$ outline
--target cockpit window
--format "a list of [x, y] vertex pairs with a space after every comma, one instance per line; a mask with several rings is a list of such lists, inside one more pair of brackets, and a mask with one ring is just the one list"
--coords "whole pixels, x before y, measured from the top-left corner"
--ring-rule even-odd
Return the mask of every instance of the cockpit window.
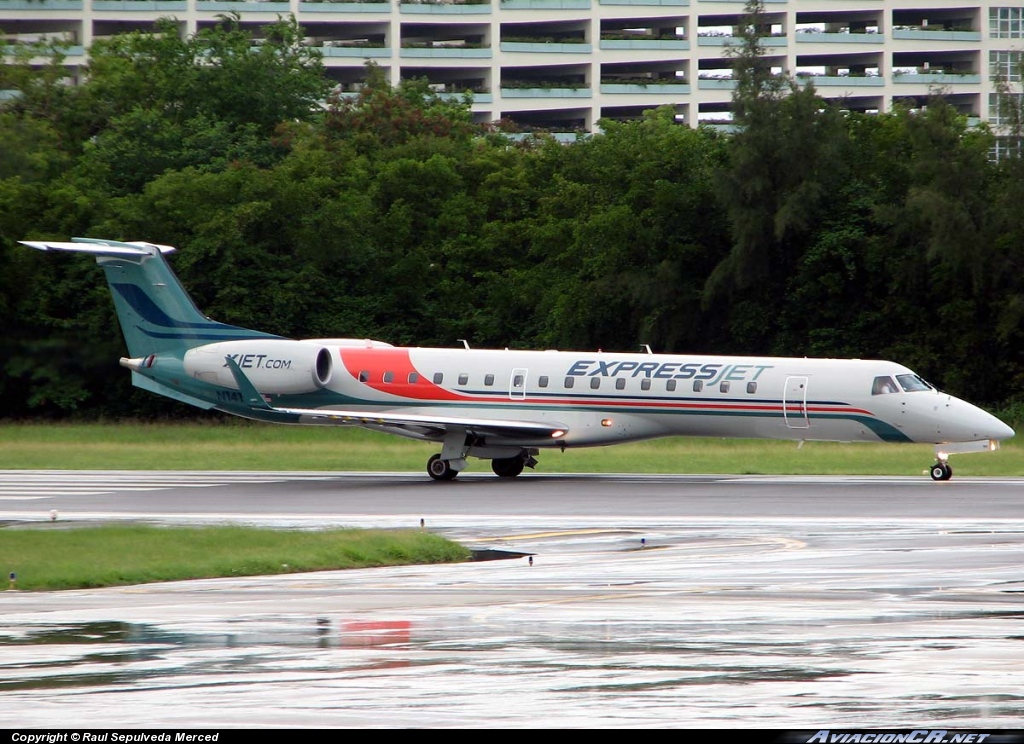
[[891, 376], [879, 376], [874, 379], [872, 390], [872, 395], [879, 395], [899, 392], [899, 389]]
[[897, 379], [906, 392], [916, 392], [932, 390], [935, 388], [916, 374], [903, 374], [897, 375]]

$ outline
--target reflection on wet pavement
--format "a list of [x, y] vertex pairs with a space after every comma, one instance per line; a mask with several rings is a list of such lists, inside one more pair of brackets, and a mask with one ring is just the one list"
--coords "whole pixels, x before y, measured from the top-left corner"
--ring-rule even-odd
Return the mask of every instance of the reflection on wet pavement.
[[920, 726], [1018, 728], [1024, 717], [1024, 532], [1001, 522], [855, 521], [689, 520], [573, 522], [498, 518], [450, 519], [439, 531], [474, 548], [517, 551], [537, 556], [533, 567], [525, 559], [197, 582], [40, 595], [5, 594], [0, 632], [0, 726], [57, 726], [660, 727], [782, 728]]

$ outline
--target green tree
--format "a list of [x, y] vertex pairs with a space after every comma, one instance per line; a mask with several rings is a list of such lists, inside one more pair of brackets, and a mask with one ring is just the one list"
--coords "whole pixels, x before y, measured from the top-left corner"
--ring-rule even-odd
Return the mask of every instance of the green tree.
[[743, 42], [732, 50], [734, 74], [738, 82], [732, 101], [736, 131], [730, 144], [728, 163], [720, 175], [719, 194], [730, 221], [733, 247], [710, 275], [706, 288], [705, 304], [728, 316], [734, 350], [750, 353], [803, 353], [803, 349], [777, 343], [783, 325], [787, 295], [793, 277], [820, 224], [832, 210], [834, 195], [840, 192], [846, 170], [841, 156], [844, 146], [844, 128], [839, 108], [820, 99], [812, 85], [800, 86], [788, 75], [771, 72], [760, 41], [765, 32], [763, 3], [751, 0], [739, 34]]
[[[84, 107], [78, 104], [79, 88], [67, 85], [66, 51], [70, 45], [70, 41], [52, 40], [17, 44], [0, 39], [0, 91], [4, 92], [0, 104], [0, 111], [13, 112], [19, 119], [42, 122], [59, 135], [62, 149], [75, 153], [85, 135], [87, 113]], [[5, 150], [9, 140], [4, 137]]]
[[993, 140], [986, 129], [969, 129], [965, 117], [940, 95], [935, 95], [924, 110], [897, 109], [888, 122], [892, 130], [877, 150], [881, 159], [877, 172], [884, 196], [875, 208], [874, 221], [889, 278], [889, 293], [882, 306], [882, 323], [891, 353], [954, 392], [978, 400], [990, 400], [986, 391], [996, 383], [990, 359], [1000, 356], [997, 337], [989, 331], [993, 323], [991, 294], [995, 278], [991, 241], [985, 238], [990, 224], [992, 167], [987, 158]]
[[663, 349], [699, 348], [704, 342], [698, 330], [700, 287], [711, 266], [721, 258], [723, 215], [713, 198], [713, 175], [723, 159], [723, 141], [710, 132], [677, 125], [671, 107], [649, 112], [641, 122], [602, 122], [603, 133], [570, 145], [548, 144], [533, 158], [534, 184], [542, 191], [535, 216], [527, 220], [524, 233], [528, 241], [535, 293], [539, 300], [540, 339], [548, 346], [601, 348], [635, 350], [644, 342]]
[[987, 366], [984, 378], [987, 383], [980, 399], [994, 403], [1012, 400], [1024, 404], [1024, 161], [1019, 157], [1002, 159], [995, 167], [988, 191], [989, 213], [981, 243], [987, 247], [990, 261], [987, 276], [989, 282], [984, 290], [991, 310], [987, 325], [979, 330], [987, 334], [995, 351], [978, 362]]
[[98, 130], [105, 123], [137, 108], [162, 110], [166, 117], [180, 124], [197, 117], [240, 124], [254, 124], [268, 137], [280, 122], [311, 119], [330, 90], [319, 49], [303, 45], [304, 32], [291, 15], [261, 28], [261, 44], [255, 47], [253, 33], [242, 28], [238, 14], [220, 15], [218, 24], [201, 30], [194, 36], [182, 39], [175, 20], [167, 18], [157, 20], [153, 31], [134, 31], [97, 41], [90, 50], [88, 74], [81, 93], [94, 105]]
[[355, 96], [337, 92], [331, 95], [325, 122], [327, 132], [336, 138], [352, 140], [359, 152], [393, 147], [417, 140], [428, 140], [436, 143], [440, 139], [452, 138], [464, 140], [480, 130], [472, 124], [471, 93], [454, 100], [443, 96], [431, 89], [426, 79], [402, 79], [397, 86], [392, 86], [387, 79], [384, 71], [375, 63], [367, 63], [365, 84]]
[[303, 33], [294, 18], [282, 19], [263, 28], [262, 44], [254, 47], [253, 35], [241, 27], [238, 15], [220, 16], [220, 23], [184, 40], [179, 36], [176, 23], [170, 19], [159, 19], [153, 32], [137, 31], [98, 41], [90, 51], [88, 76], [79, 93], [93, 113], [91, 140], [86, 144], [81, 173], [121, 194], [136, 192], [148, 181], [164, 172], [191, 167], [219, 170], [238, 160], [265, 166], [281, 158], [283, 142], [273, 137], [280, 125], [315, 119], [329, 90], [319, 51], [302, 44]]

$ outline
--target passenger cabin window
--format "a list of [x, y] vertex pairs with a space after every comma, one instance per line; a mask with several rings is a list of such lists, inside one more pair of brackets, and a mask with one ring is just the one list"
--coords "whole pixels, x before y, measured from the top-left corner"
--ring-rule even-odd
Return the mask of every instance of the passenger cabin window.
[[643, 378], [641, 381], [641, 390], [645, 391], [650, 390], [651, 386], [651, 382], [650, 378]]
[[564, 388], [570, 389], [574, 387], [575, 378], [571, 376], [566, 376], [564, 383]]
[[408, 373], [408, 383], [413, 384], [417, 383], [419, 379], [419, 375], [415, 372]]
[[386, 371], [383, 376], [383, 382], [388, 383], [392, 383], [394, 379], [394, 373], [391, 371]]
[[599, 389], [600, 385], [600, 377], [593, 377], [590, 381], [590, 385], [591, 389]]
[[626, 382], [625, 378], [618, 378], [615, 382], [615, 388], [618, 390], [624, 390]]
[[703, 388], [703, 380], [697, 380], [693, 382], [693, 392], [702, 392]]
[[719, 388], [721, 393], [728, 393], [730, 389], [730, 382], [726, 381], [722, 381]]
[[369, 381], [369, 371], [360, 371], [358, 377], [359, 381], [364, 383]]
[[484, 378], [484, 386], [493, 386], [494, 382], [494, 374], [486, 374]]
[[919, 392], [923, 391], [934, 390], [934, 387], [916, 374], [903, 374], [895, 376], [905, 392]]
[[464, 385], [468, 384], [468, 373], [461, 373], [458, 377], [458, 385]]
[[521, 388], [524, 383], [524, 378], [522, 374], [518, 374], [513, 377], [513, 381], [512, 383], [513, 387], [517, 388]]
[[872, 390], [872, 395], [879, 395], [899, 392], [899, 389], [892, 378], [888, 376], [879, 376], [874, 379]]
[[443, 373], [439, 372], [435, 372], [433, 376], [433, 383], [437, 385], [442, 384], [443, 380]]
[[675, 391], [677, 386], [677, 380], [671, 379], [666, 381], [666, 390], [670, 392]]
[[549, 379], [547, 375], [538, 377], [538, 385], [540, 388], [544, 388], [548, 387]]
[[748, 394], [755, 394], [757, 389], [757, 383], [753, 381], [747, 383], [746, 390]]

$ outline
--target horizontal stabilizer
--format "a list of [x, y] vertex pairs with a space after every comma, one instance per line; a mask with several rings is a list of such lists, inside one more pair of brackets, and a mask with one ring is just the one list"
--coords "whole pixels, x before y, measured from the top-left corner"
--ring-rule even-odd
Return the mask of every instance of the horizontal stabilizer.
[[174, 247], [141, 241], [125, 242], [84, 238], [72, 238], [72, 242], [54, 241], [18, 241], [24, 245], [38, 250], [47, 251], [80, 252], [100, 256], [126, 256], [153, 255], [157, 253], [170, 253], [176, 250]]
[[132, 386], [160, 395], [197, 407], [204, 410], [209, 410], [214, 408], [215, 404], [190, 396], [142, 375], [132, 370]]

